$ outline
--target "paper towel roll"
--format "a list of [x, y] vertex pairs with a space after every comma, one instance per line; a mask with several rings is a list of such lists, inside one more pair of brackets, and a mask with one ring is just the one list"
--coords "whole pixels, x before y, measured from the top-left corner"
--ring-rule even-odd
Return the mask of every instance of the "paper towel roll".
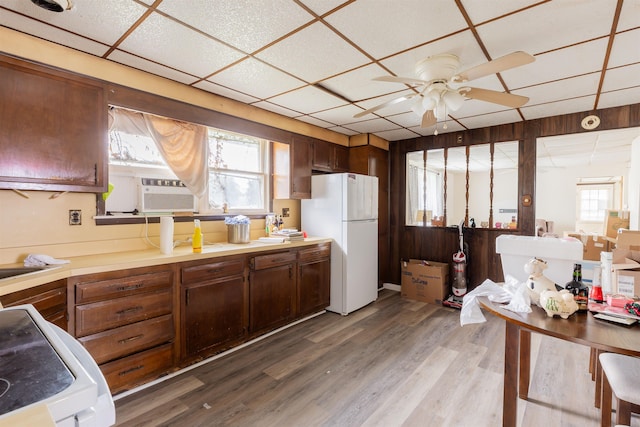
[[174, 221], [172, 217], [160, 217], [160, 247], [161, 253], [166, 254], [172, 254], [173, 250]]

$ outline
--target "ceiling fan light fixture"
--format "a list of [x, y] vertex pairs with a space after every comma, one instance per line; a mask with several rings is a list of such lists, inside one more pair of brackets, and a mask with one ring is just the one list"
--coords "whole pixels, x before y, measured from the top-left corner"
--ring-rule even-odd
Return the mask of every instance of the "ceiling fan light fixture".
[[426, 98], [425, 98], [421, 95], [417, 97], [416, 96], [416, 100], [411, 107], [411, 109], [417, 116], [421, 117], [425, 113], [427, 109], [424, 105], [423, 97], [426, 102]]
[[31, 0], [34, 4], [46, 10], [56, 12], [63, 12], [66, 10], [70, 10], [73, 6], [71, 0]]
[[450, 90], [445, 92], [443, 96], [443, 100], [450, 111], [454, 112], [461, 108], [465, 100], [464, 96], [454, 90]]

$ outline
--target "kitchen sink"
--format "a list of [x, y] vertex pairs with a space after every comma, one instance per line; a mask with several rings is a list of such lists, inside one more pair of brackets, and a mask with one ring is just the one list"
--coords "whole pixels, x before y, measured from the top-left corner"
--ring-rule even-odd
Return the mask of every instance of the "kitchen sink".
[[15, 267], [13, 268], [0, 268], [0, 279], [3, 279], [21, 275], [26, 274], [32, 273], [44, 270], [46, 267]]

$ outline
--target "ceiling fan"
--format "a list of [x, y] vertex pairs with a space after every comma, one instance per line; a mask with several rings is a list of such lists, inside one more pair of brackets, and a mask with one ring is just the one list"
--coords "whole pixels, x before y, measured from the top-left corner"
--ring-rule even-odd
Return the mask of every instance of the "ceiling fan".
[[422, 118], [421, 127], [426, 128], [434, 125], [439, 121], [445, 120], [448, 114], [458, 110], [466, 99], [474, 99], [497, 104], [513, 108], [519, 108], [528, 102], [528, 97], [486, 89], [462, 86], [455, 88], [451, 86], [460, 84], [533, 62], [535, 58], [529, 54], [521, 51], [516, 51], [499, 58], [471, 68], [459, 73], [460, 59], [454, 54], [442, 54], [431, 56], [416, 63], [415, 68], [416, 78], [389, 76], [376, 77], [372, 80], [391, 82], [404, 83], [416, 89], [416, 93], [399, 97], [356, 114], [353, 118], [359, 118], [387, 107], [416, 98], [411, 109]]

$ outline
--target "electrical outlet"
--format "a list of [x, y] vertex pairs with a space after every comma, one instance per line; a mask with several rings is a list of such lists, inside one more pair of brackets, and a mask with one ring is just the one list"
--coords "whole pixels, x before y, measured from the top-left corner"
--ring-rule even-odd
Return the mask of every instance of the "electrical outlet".
[[81, 225], [82, 223], [82, 215], [81, 210], [77, 209], [73, 209], [75, 210], [69, 210], [69, 225]]

